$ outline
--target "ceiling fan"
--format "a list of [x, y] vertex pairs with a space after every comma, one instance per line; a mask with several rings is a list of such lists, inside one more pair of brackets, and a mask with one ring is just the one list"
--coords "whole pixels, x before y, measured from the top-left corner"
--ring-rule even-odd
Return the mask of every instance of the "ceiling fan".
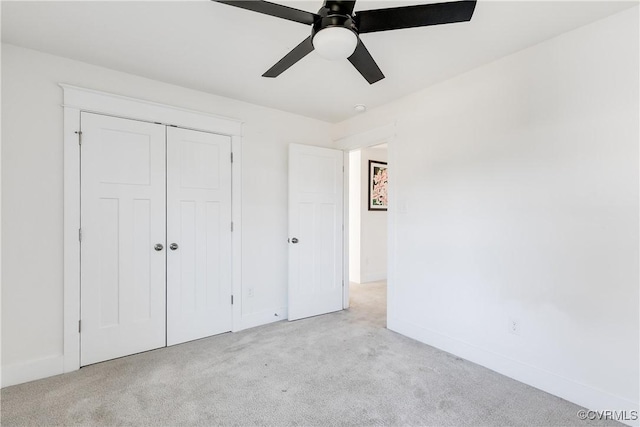
[[276, 77], [314, 50], [327, 59], [340, 59], [347, 58], [366, 80], [371, 84], [383, 79], [384, 75], [361, 40], [358, 34], [469, 21], [475, 9], [476, 0], [468, 0], [371, 10], [354, 12], [355, 1], [326, 0], [317, 14], [265, 1], [253, 0], [213, 0], [218, 2], [264, 14], [312, 26], [311, 35], [304, 40], [272, 67], [264, 73], [263, 77]]

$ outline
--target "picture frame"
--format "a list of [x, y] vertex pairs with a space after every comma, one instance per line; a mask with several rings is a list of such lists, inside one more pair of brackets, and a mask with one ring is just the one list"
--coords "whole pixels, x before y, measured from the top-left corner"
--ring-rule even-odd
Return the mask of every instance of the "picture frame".
[[368, 189], [368, 211], [387, 211], [388, 205], [388, 178], [387, 163], [373, 160], [369, 160]]

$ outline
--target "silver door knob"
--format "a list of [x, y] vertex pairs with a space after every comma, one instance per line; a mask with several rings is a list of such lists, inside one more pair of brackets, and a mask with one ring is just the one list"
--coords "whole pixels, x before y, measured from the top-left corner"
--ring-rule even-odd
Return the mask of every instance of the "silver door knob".
[[294, 244], [298, 243], [300, 241], [295, 237], [291, 239], [291, 242]]
[[162, 244], [158, 243], [156, 245], [155, 243], [154, 249], [157, 251], [162, 251], [164, 247], [163, 246]]
[[179, 247], [177, 243], [174, 243], [170, 244], [170, 249], [174, 251], [178, 249], [178, 247]]

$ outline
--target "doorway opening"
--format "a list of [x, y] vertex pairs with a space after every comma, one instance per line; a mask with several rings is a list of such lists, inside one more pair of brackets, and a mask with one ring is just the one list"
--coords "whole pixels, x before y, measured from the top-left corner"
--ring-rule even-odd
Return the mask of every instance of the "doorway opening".
[[366, 300], [373, 303], [386, 311], [387, 261], [387, 172], [388, 147], [385, 143], [349, 151], [348, 156], [349, 165], [348, 190], [349, 194], [348, 217], [348, 234], [349, 295], [350, 305]]

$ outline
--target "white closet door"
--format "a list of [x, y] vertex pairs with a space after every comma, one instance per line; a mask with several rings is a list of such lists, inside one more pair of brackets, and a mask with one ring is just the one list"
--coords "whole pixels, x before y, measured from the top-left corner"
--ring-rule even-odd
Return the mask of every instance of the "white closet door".
[[167, 296], [167, 344], [172, 345], [232, 330], [231, 276], [231, 137], [170, 127], [167, 130], [168, 163], [167, 170], [167, 242], [170, 248], [167, 254], [168, 263]]
[[319, 147], [291, 144], [289, 150], [289, 266], [288, 319], [293, 320], [341, 310], [343, 306], [343, 240], [342, 236], [343, 212], [343, 151]]
[[81, 225], [82, 229], [81, 252], [81, 366], [165, 346], [165, 282], [166, 251], [155, 245], [165, 246], [165, 126], [87, 113], [81, 113], [82, 138], [81, 155]]

